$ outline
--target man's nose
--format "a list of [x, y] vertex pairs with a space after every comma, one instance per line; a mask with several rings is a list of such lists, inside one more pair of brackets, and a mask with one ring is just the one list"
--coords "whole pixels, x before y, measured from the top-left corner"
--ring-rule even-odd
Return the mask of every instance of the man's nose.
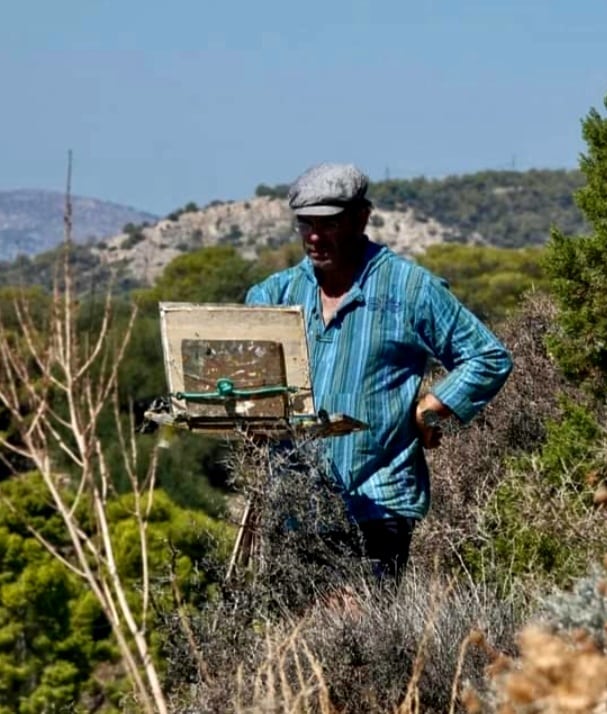
[[321, 236], [318, 230], [312, 229], [308, 234], [306, 238], [306, 240], [310, 243], [316, 243], [321, 237]]
[[320, 226], [313, 225], [310, 228], [308, 236], [308, 240], [312, 242], [316, 242], [323, 237], [324, 233]]

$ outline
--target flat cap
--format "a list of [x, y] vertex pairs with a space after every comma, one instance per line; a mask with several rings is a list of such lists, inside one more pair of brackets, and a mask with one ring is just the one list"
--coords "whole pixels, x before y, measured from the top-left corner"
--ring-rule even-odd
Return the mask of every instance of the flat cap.
[[356, 166], [349, 164], [322, 163], [307, 170], [293, 182], [288, 193], [289, 205], [296, 215], [334, 215], [340, 213], [349, 205], [366, 202], [365, 196], [368, 186], [368, 178]]

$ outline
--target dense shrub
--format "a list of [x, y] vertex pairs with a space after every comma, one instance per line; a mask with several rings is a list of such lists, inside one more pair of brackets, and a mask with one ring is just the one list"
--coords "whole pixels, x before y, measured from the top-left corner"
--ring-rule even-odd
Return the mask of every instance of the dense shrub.
[[[121, 711], [120, 702], [128, 687], [109, 625], [97, 601], [81, 579], [42, 544], [41, 538], [59, 554], [69, 551], [69, 539], [62, 520], [53, 506], [39, 477], [33, 473], [14, 478], [0, 485], [0, 571], [0, 712], [26, 714], [43, 711], [88, 712], [85, 702], [91, 699], [105, 705], [105, 711]], [[213, 568], [206, 570], [201, 565], [225, 561], [232, 535], [229, 527], [200, 512], [179, 508], [162, 492], [158, 490], [149, 516], [147, 551], [155, 604], [158, 609], [174, 605], [171, 585], [178, 587], [185, 602], [199, 605], [213, 593], [214, 581]], [[141, 598], [141, 558], [140, 535], [135, 519], [132, 493], [108, 501], [108, 511], [118, 568], [128, 586], [127, 597], [134, 602]], [[159, 647], [157, 636], [152, 645]]]
[[[466, 637], [475, 628], [477, 643], [493, 642], [513, 652], [513, 634], [523, 614], [513, 598], [499, 598], [483, 585], [463, 584], [413, 571], [398, 587], [391, 581], [377, 582], [358, 552], [356, 529], [344, 518], [343, 503], [322, 474], [315, 450], [301, 444], [292, 451], [247, 447], [234, 462], [245, 495], [258, 504], [250, 524], [254, 567], [242, 561], [226, 582], [222, 596], [186, 620], [167, 612], [165, 627], [169, 643], [166, 654], [175, 711], [192, 712], [338, 711], [355, 714], [390, 711], [415, 691], [427, 713], [448, 711], [455, 677], [460, 676], [482, 687], [482, 671], [493, 655], [490, 646], [475, 648]], [[471, 647], [457, 676], [459, 647], [462, 643]], [[331, 537], [341, 529], [351, 536], [343, 542]]]
[[[430, 453], [434, 494], [430, 516], [418, 531], [412, 547], [412, 556], [421, 568], [431, 569], [436, 558], [447, 573], [464, 566], [475, 578], [489, 578], [507, 589], [517, 577], [532, 579], [536, 588], [553, 581], [563, 582], [583, 573], [589, 562], [601, 554], [607, 543], [599, 526], [601, 517], [593, 505], [593, 489], [601, 478], [595, 474], [600, 462], [598, 421], [602, 418], [577, 387], [567, 382], [546, 348], [546, 340], [554, 323], [555, 307], [549, 297], [531, 293], [519, 313], [502, 325], [501, 334], [513, 356], [515, 368], [504, 389], [479, 417], [463, 430], [456, 428], [446, 435], [441, 449]], [[594, 483], [585, 482], [588, 474], [594, 474]]]

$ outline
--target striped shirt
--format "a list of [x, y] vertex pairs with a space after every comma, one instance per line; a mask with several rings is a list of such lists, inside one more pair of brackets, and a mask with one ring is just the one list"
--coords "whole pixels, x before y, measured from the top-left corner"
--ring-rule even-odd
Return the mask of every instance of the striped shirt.
[[429, 509], [430, 490], [428, 469], [414, 420], [415, 403], [428, 361], [432, 356], [445, 366], [447, 373], [430, 391], [465, 424], [500, 390], [512, 367], [511, 357], [494, 335], [452, 295], [444, 283], [425, 269], [368, 240], [361, 267], [352, 286], [327, 325], [323, 320], [319, 287], [311, 262], [307, 257], [296, 266], [274, 274], [248, 291], [246, 302], [252, 305], [303, 305], [309, 346], [315, 408], [349, 415], [368, 423], [369, 430], [325, 439], [329, 467], [342, 490], [353, 517], [359, 522], [397, 516], [420, 519]]

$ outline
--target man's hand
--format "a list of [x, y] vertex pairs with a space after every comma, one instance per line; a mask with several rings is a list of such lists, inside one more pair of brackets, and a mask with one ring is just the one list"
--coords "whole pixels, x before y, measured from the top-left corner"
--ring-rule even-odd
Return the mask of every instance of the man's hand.
[[416, 405], [415, 416], [415, 422], [419, 432], [424, 448], [429, 449], [437, 448], [440, 444], [442, 433], [440, 426], [440, 421], [451, 415], [451, 411], [433, 395], [429, 393], [420, 398]]

